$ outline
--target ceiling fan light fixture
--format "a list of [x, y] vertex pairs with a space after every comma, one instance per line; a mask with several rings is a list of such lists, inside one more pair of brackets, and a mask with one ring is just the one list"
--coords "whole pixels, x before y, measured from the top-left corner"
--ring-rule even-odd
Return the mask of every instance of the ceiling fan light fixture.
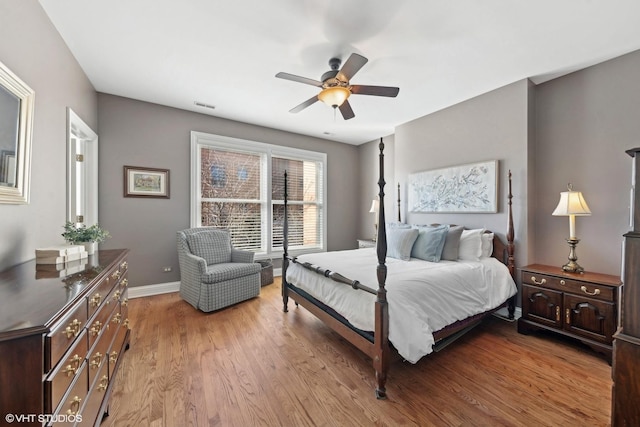
[[328, 87], [324, 89], [318, 94], [318, 98], [323, 102], [328, 105], [334, 108], [340, 107], [343, 103], [347, 100], [351, 93], [349, 89], [345, 87], [339, 86], [334, 86], [332, 87]]

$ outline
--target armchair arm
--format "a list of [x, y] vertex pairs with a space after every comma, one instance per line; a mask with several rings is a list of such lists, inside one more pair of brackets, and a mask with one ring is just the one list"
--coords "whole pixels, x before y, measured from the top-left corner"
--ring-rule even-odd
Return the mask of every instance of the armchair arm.
[[190, 266], [192, 271], [195, 270], [202, 274], [206, 273], [207, 269], [207, 265], [205, 259], [190, 253], [185, 253], [185, 262]]
[[254, 252], [232, 248], [231, 255], [231, 261], [233, 262], [246, 263], [250, 263], [254, 262]]

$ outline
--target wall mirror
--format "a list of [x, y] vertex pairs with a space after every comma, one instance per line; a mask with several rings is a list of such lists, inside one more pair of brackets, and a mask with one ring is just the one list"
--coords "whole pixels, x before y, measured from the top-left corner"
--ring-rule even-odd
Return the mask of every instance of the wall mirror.
[[71, 109], [67, 107], [67, 221], [74, 223], [90, 226], [98, 222], [98, 135]]
[[0, 203], [17, 204], [29, 204], [30, 167], [31, 159], [31, 145], [35, 92], [7, 68], [4, 64], [0, 61]]

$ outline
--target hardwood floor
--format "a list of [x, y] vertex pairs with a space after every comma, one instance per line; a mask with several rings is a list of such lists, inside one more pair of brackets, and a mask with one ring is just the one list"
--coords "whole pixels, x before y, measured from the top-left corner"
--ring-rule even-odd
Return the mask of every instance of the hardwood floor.
[[377, 401], [374, 394], [374, 376], [370, 360], [331, 331], [306, 310], [289, 302], [289, 313], [282, 313], [279, 278], [276, 283], [263, 287], [260, 297], [211, 314], [199, 312], [183, 301], [175, 293], [130, 300], [129, 311], [132, 328], [131, 347], [126, 353], [113, 390], [110, 414], [103, 422], [103, 427], [142, 426], [421, 426], [607, 426], [610, 420], [611, 368], [604, 359], [579, 344], [550, 335], [519, 335], [514, 324], [493, 317], [440, 352], [429, 355], [414, 365], [399, 360], [391, 365], [387, 385], [388, 401]]

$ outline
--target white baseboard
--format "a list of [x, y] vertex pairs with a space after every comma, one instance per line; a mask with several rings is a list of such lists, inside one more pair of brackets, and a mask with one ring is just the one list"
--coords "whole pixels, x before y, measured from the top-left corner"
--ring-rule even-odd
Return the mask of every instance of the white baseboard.
[[179, 292], [180, 282], [177, 282], [172, 282], [159, 284], [149, 285], [142, 286], [130, 287], [128, 291], [128, 295], [129, 299], [164, 294], [166, 293]]
[[[177, 292], [179, 291], [180, 283], [179, 281], [175, 282], [171, 282], [158, 284], [130, 287], [128, 291], [128, 295], [129, 299], [144, 297], [163, 294], [168, 293]], [[281, 268], [274, 268], [274, 276], [281, 276]]]

